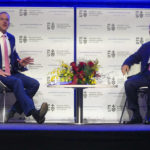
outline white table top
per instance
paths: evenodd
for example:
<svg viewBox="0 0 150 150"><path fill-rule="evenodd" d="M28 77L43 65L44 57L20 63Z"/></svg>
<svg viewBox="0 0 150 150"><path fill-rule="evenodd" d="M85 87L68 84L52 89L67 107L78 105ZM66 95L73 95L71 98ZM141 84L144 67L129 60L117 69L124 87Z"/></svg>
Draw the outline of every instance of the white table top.
<svg viewBox="0 0 150 150"><path fill-rule="evenodd" d="M105 84L93 85L49 85L51 84L47 85L47 87L54 88L113 88L117 86L109 85L105 85L107 84L103 85Z"/></svg>

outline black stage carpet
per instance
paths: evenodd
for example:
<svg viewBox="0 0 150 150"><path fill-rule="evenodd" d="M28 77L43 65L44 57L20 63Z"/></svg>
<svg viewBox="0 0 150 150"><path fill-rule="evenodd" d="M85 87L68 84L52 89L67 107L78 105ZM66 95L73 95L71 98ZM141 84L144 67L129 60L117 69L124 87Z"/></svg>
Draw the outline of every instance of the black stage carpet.
<svg viewBox="0 0 150 150"><path fill-rule="evenodd" d="M150 125L145 125L141 124L135 125L111 124L107 124L85 125L63 124L45 124L41 125L35 124L10 123L8 124L0 124L0 150L6 150L4 149L14 150L18 150L16 149L23 150L54 150L58 149L63 150L89 150L87 149L96 150L113 150L111 149L120 150L129 150L139 149L143 150L146 149L150 150Z"/></svg>

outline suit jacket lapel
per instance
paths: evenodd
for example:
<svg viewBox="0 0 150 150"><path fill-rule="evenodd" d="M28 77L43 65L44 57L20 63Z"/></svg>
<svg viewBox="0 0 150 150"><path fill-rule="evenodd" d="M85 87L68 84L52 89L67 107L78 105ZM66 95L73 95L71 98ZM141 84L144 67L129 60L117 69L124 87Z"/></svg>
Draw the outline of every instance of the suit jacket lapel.
<svg viewBox="0 0 150 150"><path fill-rule="evenodd" d="M13 43L10 36L8 34L8 38L10 45L11 51L11 55L13 51Z"/></svg>
<svg viewBox="0 0 150 150"><path fill-rule="evenodd" d="M12 66L13 62L12 64L13 60L13 44L11 36L10 37L8 33L7 36L8 34L8 38L10 45L11 52L10 57L10 63Z"/></svg>

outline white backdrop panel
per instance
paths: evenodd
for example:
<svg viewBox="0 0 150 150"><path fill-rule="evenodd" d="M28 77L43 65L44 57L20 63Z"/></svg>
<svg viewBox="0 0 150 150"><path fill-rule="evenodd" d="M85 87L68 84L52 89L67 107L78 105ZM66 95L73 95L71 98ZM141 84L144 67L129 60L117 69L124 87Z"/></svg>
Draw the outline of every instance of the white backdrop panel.
<svg viewBox="0 0 150 150"><path fill-rule="evenodd" d="M1 7L1 11L6 11L10 14L11 20L11 24L9 30L9 32L15 35L16 39L16 48L21 58L28 56L34 57L34 65L29 65L28 67L29 71L26 72L26 74L37 79L40 83L40 88L34 98L35 104L38 109L42 102L46 101L49 105L49 110L46 116L46 122L74 122L74 93L73 89L53 89L47 88L47 74L60 65L61 61L63 60L67 63L73 61L74 57L74 13L73 8L59 8L33 7ZM33 119L29 117L26 121L33 121Z"/></svg>
<svg viewBox="0 0 150 150"><path fill-rule="evenodd" d="M98 59L100 64L100 71L101 77L98 84L116 85L118 87L113 89L112 88L108 89L104 88L98 89L91 89L85 90L84 105L84 118L85 122L109 122L118 122L120 118L123 105L125 100L124 87L124 80L120 69L122 64L125 59L139 48L144 42L149 41L149 34L148 30L150 17L150 9L139 9L111 8L78 8L77 11L77 55L78 61L84 59L89 59L93 60ZM128 113L125 113L124 119L128 120Z"/></svg>
<svg viewBox="0 0 150 150"><path fill-rule="evenodd" d="M148 30L150 15L150 10L146 9L102 8L77 8L77 60L90 59L98 59L100 63L100 71L101 77L97 84L102 84L115 85L115 88L88 89L84 90L84 121L93 123L96 122L118 122L120 117L123 104L125 100L124 87L123 88L124 81L120 69L122 64L125 59L134 52L145 42L150 40ZM1 11L7 11L11 17L11 26L10 24L9 32L15 35L16 39L16 48L21 58L28 56L34 57L34 65L28 65L29 70L26 74L39 80L41 85L39 90L35 96L34 99L36 107L39 108L42 102L47 101L49 105L49 110L45 120L48 122L74 122L74 94L73 89L52 89L47 88L47 74L59 65L62 60L69 63L73 61L74 55L74 12L73 8L60 8L26 7L0 7ZM129 117L126 111L124 118L126 121ZM33 118L28 118L27 121L33 121Z"/></svg>

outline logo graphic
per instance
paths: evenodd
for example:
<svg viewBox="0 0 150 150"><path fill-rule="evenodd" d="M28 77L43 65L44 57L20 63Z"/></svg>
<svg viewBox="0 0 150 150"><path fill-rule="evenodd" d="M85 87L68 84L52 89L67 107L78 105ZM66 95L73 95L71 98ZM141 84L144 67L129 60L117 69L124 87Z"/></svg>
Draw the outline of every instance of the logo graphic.
<svg viewBox="0 0 150 150"><path fill-rule="evenodd" d="M115 58L116 55L115 50L108 50L107 53L107 57L110 58Z"/></svg>
<svg viewBox="0 0 150 150"><path fill-rule="evenodd" d="M19 12L19 16L27 16L28 13L26 9L20 9Z"/></svg>
<svg viewBox="0 0 150 150"><path fill-rule="evenodd" d="M114 76L112 79L112 85L115 85L116 83Z"/></svg>
<svg viewBox="0 0 150 150"><path fill-rule="evenodd" d="M107 79L108 86L109 85L116 85L116 81L114 77L112 77L108 76Z"/></svg>
<svg viewBox="0 0 150 150"><path fill-rule="evenodd" d="M83 97L86 98L87 98L87 92L85 90L83 93Z"/></svg>
<svg viewBox="0 0 150 150"><path fill-rule="evenodd" d="M112 85L112 86L117 88L118 86L117 82L116 81L115 77L109 76L107 76L107 83L108 85Z"/></svg>
<svg viewBox="0 0 150 150"><path fill-rule="evenodd" d="M143 44L144 42L144 38L142 37L136 37L136 44Z"/></svg>
<svg viewBox="0 0 150 150"><path fill-rule="evenodd" d="M107 24L107 31L115 31L115 27L116 29L115 25L116 24Z"/></svg>
<svg viewBox="0 0 150 150"><path fill-rule="evenodd" d="M21 36L23 35L19 36L19 43L27 43L27 36Z"/></svg>
<svg viewBox="0 0 150 150"><path fill-rule="evenodd" d="M79 17L82 17L80 18L85 17L83 18L87 17L87 10L79 10Z"/></svg>
<svg viewBox="0 0 150 150"><path fill-rule="evenodd" d="M55 112L56 106L53 104L49 104L48 106L48 110L53 112L54 110Z"/></svg>
<svg viewBox="0 0 150 150"><path fill-rule="evenodd" d="M53 21L52 23L48 22L47 23L47 30L54 30L55 28L55 23Z"/></svg>
<svg viewBox="0 0 150 150"><path fill-rule="evenodd" d="M107 108L108 112L115 112L116 111L116 107L113 103L113 105L108 105Z"/></svg>
<svg viewBox="0 0 150 150"><path fill-rule="evenodd" d="M122 107L121 106L113 105L115 104L111 105L107 105L107 109L109 113L110 112L122 111Z"/></svg>
<svg viewBox="0 0 150 150"><path fill-rule="evenodd" d="M87 37L79 37L79 44L87 44Z"/></svg>
<svg viewBox="0 0 150 150"><path fill-rule="evenodd" d="M144 16L144 15L143 11L137 11L135 12L136 18L143 18Z"/></svg>
<svg viewBox="0 0 150 150"><path fill-rule="evenodd" d="M121 106L117 106L113 104L114 105L107 105L107 108L108 112L112 112L121 111Z"/></svg>
<svg viewBox="0 0 150 150"><path fill-rule="evenodd" d="M55 55L55 50L53 49L49 50L51 49L47 49L47 57L51 57L49 56L54 57Z"/></svg>

